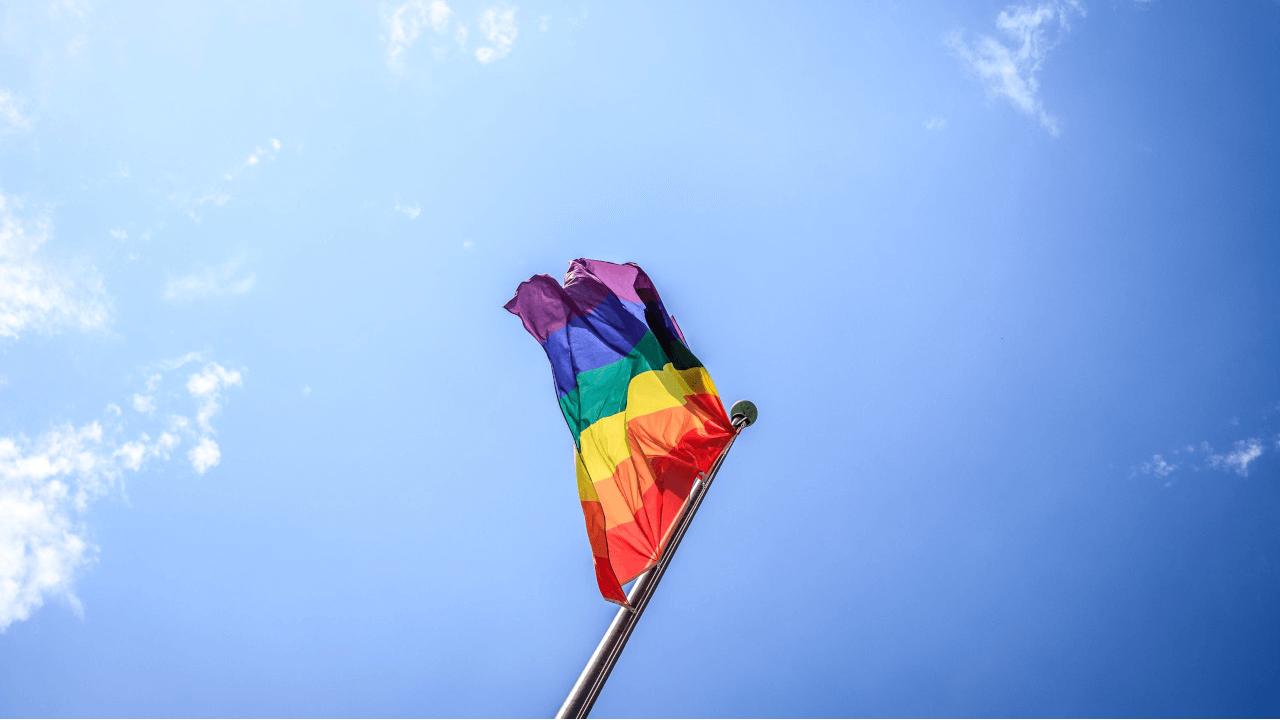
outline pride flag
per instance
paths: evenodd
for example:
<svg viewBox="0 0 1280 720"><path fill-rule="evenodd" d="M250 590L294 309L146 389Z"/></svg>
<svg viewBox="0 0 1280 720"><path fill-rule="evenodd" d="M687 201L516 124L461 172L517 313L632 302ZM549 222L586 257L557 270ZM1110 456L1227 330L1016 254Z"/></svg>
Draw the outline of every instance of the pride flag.
<svg viewBox="0 0 1280 720"><path fill-rule="evenodd" d="M537 275L519 285L515 295L505 306L541 344L551 364L559 405L574 440L577 482L600 591L605 598L621 604L628 602L621 586L657 563L678 515L698 475L707 473L732 436L733 428L709 374L687 346L677 324L666 311L651 280L638 265L579 259L571 261L563 287L549 275Z"/></svg>

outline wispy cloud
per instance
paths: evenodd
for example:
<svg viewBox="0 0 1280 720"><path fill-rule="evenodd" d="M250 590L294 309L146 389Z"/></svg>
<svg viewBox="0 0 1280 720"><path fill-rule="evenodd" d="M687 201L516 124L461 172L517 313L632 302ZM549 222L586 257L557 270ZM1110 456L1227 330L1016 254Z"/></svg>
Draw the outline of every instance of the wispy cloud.
<svg viewBox="0 0 1280 720"><path fill-rule="evenodd" d="M1140 466L1139 471L1143 474L1153 475L1162 478L1169 476L1177 469L1177 465L1170 463L1160 454L1154 454L1151 459Z"/></svg>
<svg viewBox="0 0 1280 720"><path fill-rule="evenodd" d="M224 180L233 182L243 171L257 166L266 161L274 161L282 148L281 140L272 137L265 145L256 147L250 152L236 169L224 175Z"/></svg>
<svg viewBox="0 0 1280 720"><path fill-rule="evenodd" d="M221 410L225 390L242 384L242 376L240 371L227 369L215 362L211 362L204 365L202 369L188 378L186 388L190 396L198 402L196 417L197 425L202 432L213 433L211 421Z"/></svg>
<svg viewBox="0 0 1280 720"><path fill-rule="evenodd" d="M150 463L168 461L183 443L193 443L187 458L196 472L202 474L218 464L221 457L210 422L221 406L224 389L240 384L240 373L210 361L188 377L185 389L171 387L183 366L200 358L196 355L182 364L168 363L146 380L149 397L160 399L166 413L155 412L155 406L145 415L126 415L118 405L107 405L100 418L80 425L61 423L32 438L25 435L0 436L0 631L28 617L50 599L64 599L74 610L80 606L74 592L75 577L98 555L85 524L86 512L94 501L120 488L127 473L140 471ZM195 410L197 421L194 426L183 411L186 406Z"/></svg>
<svg viewBox="0 0 1280 720"><path fill-rule="evenodd" d="M387 21L387 64L394 72L402 72L404 68L404 54L415 45L422 34L427 31L443 37L448 31L454 12L444 0L410 0L394 8ZM462 32L465 39L466 30L464 26Z"/></svg>
<svg viewBox="0 0 1280 720"><path fill-rule="evenodd" d="M221 297L244 295L252 290L256 281L255 274L245 269L243 259L238 257L218 265L203 268L192 273L168 280L164 294L165 299L171 301L187 301Z"/></svg>
<svg viewBox="0 0 1280 720"><path fill-rule="evenodd" d="M1231 473L1245 478L1256 462L1266 454L1268 444L1261 439L1266 433L1275 432L1264 427L1255 435L1231 442L1230 449L1219 451L1208 441L1187 444L1169 451L1152 455L1150 459L1134 467L1134 473L1164 479L1184 472L1197 473L1206 472ZM1273 449L1280 450L1280 435L1277 434ZM1232 427L1242 424L1233 418ZM1166 484L1172 484L1171 478Z"/></svg>
<svg viewBox="0 0 1280 720"><path fill-rule="evenodd" d="M51 333L69 327L95 329L104 327L110 318L110 305L99 275L92 267L63 265L46 260L41 250L52 235L52 223L47 215L23 216L21 203L0 191L0 338L16 338L28 331Z"/></svg>
<svg viewBox="0 0 1280 720"><path fill-rule="evenodd" d="M1212 467L1230 471L1242 476L1247 476L1250 464L1257 460L1263 453L1262 442L1257 438L1251 438L1244 440L1236 441L1229 452L1210 454L1209 461Z"/></svg>
<svg viewBox="0 0 1280 720"><path fill-rule="evenodd" d="M205 192L194 197L190 194L178 193L170 197L181 206L185 206L188 216L193 220L199 222L207 209L224 207L231 203L232 197L231 190L234 184L243 174L263 165L276 160L283 148L282 140L272 137L264 144L255 146L233 169L224 173L220 181L213 183L212 187Z"/></svg>
<svg viewBox="0 0 1280 720"><path fill-rule="evenodd" d="M926 131L938 131L946 128L948 122L947 118L940 116L932 116L924 121L923 126Z"/></svg>
<svg viewBox="0 0 1280 720"><path fill-rule="evenodd" d="M499 5L484 10L479 21L479 31L488 44L475 49L475 59L483 64L491 63L506 57L510 53L518 35L516 16L517 9L511 6Z"/></svg>
<svg viewBox="0 0 1280 720"><path fill-rule="evenodd" d="M154 397L136 392L132 397L131 404L135 411L144 414L151 414L155 412L156 408Z"/></svg>
<svg viewBox="0 0 1280 720"><path fill-rule="evenodd" d="M212 191L197 197L188 204L188 215L192 220L199 221L203 215L203 209L207 207L225 207L230 201L232 196L228 193L223 191Z"/></svg>
<svg viewBox="0 0 1280 720"><path fill-rule="evenodd" d="M470 25L459 18L453 9L443 0L409 0L393 8L385 17L386 62L392 73L401 74L405 71L407 55L414 46L426 39L432 55L439 60L451 55L450 46L465 52L472 34ZM518 35L517 8L506 4L497 4L484 9L474 23L481 43L471 54L480 64L488 64L509 56ZM543 16L542 30L549 28L549 17Z"/></svg>
<svg viewBox="0 0 1280 720"><path fill-rule="evenodd" d="M88 21L93 9L91 3L86 0L52 0L48 5L49 15L71 33L66 46L67 53L73 56L82 54L88 43Z"/></svg>
<svg viewBox="0 0 1280 720"><path fill-rule="evenodd" d="M0 123L12 130L29 130L32 124L30 118L23 112L22 103L9 90L0 88Z"/></svg>
<svg viewBox="0 0 1280 720"><path fill-rule="evenodd" d="M1059 121L1047 112L1040 97L1039 72L1048 54L1069 30L1072 18L1086 15L1083 6L1076 0L1047 0L1043 2L1007 6L996 18L996 26L1004 39L982 34L970 42L960 30L948 34L947 43L984 84L989 94L1007 99L1018 110L1035 119L1052 135L1059 135Z"/></svg>
<svg viewBox="0 0 1280 720"><path fill-rule="evenodd" d="M7 61L20 60L33 69L66 59L77 63L84 59L91 34L92 7L90 2L75 0L40 0L36 2L12 2L0 3L0 42ZM6 75L12 76L12 69L6 68Z"/></svg>
<svg viewBox="0 0 1280 720"><path fill-rule="evenodd" d="M402 214L411 220L418 218L421 213L421 206L416 203L404 203L397 201L394 206L395 211Z"/></svg>
<svg viewBox="0 0 1280 720"><path fill-rule="evenodd" d="M206 437L201 439L188 453L188 459L197 473L203 474L220 463L221 453L219 445L211 439Z"/></svg>

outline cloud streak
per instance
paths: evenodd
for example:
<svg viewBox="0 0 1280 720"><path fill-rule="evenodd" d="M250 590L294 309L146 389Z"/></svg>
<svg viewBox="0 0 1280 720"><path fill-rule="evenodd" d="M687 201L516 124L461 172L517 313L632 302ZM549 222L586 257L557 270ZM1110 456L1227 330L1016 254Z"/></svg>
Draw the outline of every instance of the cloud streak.
<svg viewBox="0 0 1280 720"><path fill-rule="evenodd" d="M386 62L389 69L397 75L405 73L407 54L421 41L426 39L432 55L439 61L449 55L451 44L465 52L472 34L471 27L457 17L456 13L444 0L409 0L397 6L385 18L385 30ZM470 55L480 64L489 64L507 57L511 52L519 33L516 7L505 4L497 4L484 9L474 23L481 43Z"/></svg>
<svg viewBox="0 0 1280 720"><path fill-rule="evenodd" d="M1266 445L1260 437L1249 437L1233 442L1229 450L1218 452L1207 440L1196 444L1189 444L1166 453L1157 453L1134 469L1136 474L1165 479L1183 472L1207 472L1228 473L1246 478L1254 464L1266 454ZM1280 436L1278 436L1273 448L1280 451Z"/></svg>
<svg viewBox="0 0 1280 720"><path fill-rule="evenodd" d="M1054 137L1060 133L1059 121L1046 110L1041 99L1039 76L1042 65L1049 53L1070 29L1071 20L1086 15L1083 6L1076 0L1049 0L1045 2L1008 6L998 14L995 25L1002 37L981 34L970 42L960 30L947 36L947 44L982 82L990 96L1004 98L1022 113L1034 118Z"/></svg>
<svg viewBox="0 0 1280 720"><path fill-rule="evenodd" d="M1139 469L1142 474L1153 475L1157 477L1163 478L1168 476L1176 470L1178 466L1167 461L1162 454L1154 454L1150 460L1144 463Z"/></svg>
<svg viewBox="0 0 1280 720"><path fill-rule="evenodd" d="M30 129L32 125L30 118L23 112L21 101L8 90L0 87L0 123L13 130L25 131Z"/></svg>
<svg viewBox="0 0 1280 720"><path fill-rule="evenodd" d="M21 214L22 207L16 200L0 192L0 338L16 339L30 330L51 334L69 327L90 330L105 327L110 317L110 304L98 273L91 267L72 268L45 260L42 250L52 234L52 223L46 215L26 216Z"/></svg>
<svg viewBox="0 0 1280 720"><path fill-rule="evenodd" d="M224 180L233 181L239 174L247 169L257 166L266 161L274 161L282 148L281 140L272 137L265 146L257 146L250 152L240 166L233 171L224 175Z"/></svg>
<svg viewBox="0 0 1280 720"><path fill-rule="evenodd" d="M394 72L402 72L404 68L404 54L415 45L424 32L429 31L441 36L446 34L454 14L453 10L442 0L411 0L395 8L387 22L387 64ZM462 32L465 38L465 28Z"/></svg>
<svg viewBox="0 0 1280 720"><path fill-rule="evenodd" d="M421 213L421 206L417 203L402 203L398 201L394 204L394 210L411 220L417 219Z"/></svg>
<svg viewBox="0 0 1280 720"><path fill-rule="evenodd" d="M256 275L244 268L242 259L234 258L224 263L201 269L193 273L167 280L163 298L170 301L187 301L244 295L252 290L256 282Z"/></svg>
<svg viewBox="0 0 1280 720"><path fill-rule="evenodd" d="M488 64L504 58L510 53L518 35L518 29L516 21L516 8L509 6L497 6L486 9L479 20L479 30L488 44L475 49L475 58L479 63Z"/></svg>
<svg viewBox="0 0 1280 720"><path fill-rule="evenodd" d="M222 408L224 391L241 384L241 373L207 361L175 389L175 377L185 365L202 361L198 355L188 355L179 362L168 363L146 380L149 411L129 416L117 405L108 405L101 418L79 425L63 422L32 438L22 435L0 437L0 631L29 617L47 601L60 598L77 610L80 604L74 593L74 579L98 554L84 521L87 509L96 500L120 487L126 474L139 471L154 461L168 461L183 443L193 444L186 457L197 474L204 474L219 463L222 453L214 438L213 419ZM157 412L154 404L158 397L166 412ZM195 410L195 424L187 417L188 407Z"/></svg>
<svg viewBox="0 0 1280 720"><path fill-rule="evenodd" d="M1210 455L1209 462L1212 467L1233 472L1242 477L1248 475L1249 466L1263 454L1263 448L1261 442L1258 438L1251 438L1244 440L1236 441L1231 451Z"/></svg>
<svg viewBox="0 0 1280 720"><path fill-rule="evenodd" d="M221 181L215 182L211 188L202 194L192 197L192 193L175 193L169 197L181 206L185 206L188 216L194 221L200 222L206 208L221 208L227 206L232 201L231 187L246 171L276 160L283 148L283 143L277 138L272 137L265 144L255 146L236 167L222 175Z"/></svg>

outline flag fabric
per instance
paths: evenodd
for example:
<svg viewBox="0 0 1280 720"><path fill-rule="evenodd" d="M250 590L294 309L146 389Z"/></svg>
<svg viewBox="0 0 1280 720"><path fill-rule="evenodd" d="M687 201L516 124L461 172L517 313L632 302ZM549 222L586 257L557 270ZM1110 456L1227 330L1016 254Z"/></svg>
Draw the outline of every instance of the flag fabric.
<svg viewBox="0 0 1280 720"><path fill-rule="evenodd" d="M522 283L505 308L520 317L526 329L543 346L551 365L559 405L574 440L577 483L600 590L605 598L621 604L628 602L621 586L656 564L695 480L710 469L735 432L709 374L687 346L682 333L665 308L650 278L637 265L578 259L571 262L563 286L549 275L537 275Z"/></svg>

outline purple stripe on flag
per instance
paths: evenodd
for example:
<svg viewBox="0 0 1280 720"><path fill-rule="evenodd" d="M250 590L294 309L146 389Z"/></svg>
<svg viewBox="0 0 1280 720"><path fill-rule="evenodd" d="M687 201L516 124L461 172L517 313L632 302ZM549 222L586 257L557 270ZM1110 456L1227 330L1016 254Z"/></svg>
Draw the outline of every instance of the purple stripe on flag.
<svg viewBox="0 0 1280 720"><path fill-rule="evenodd" d="M665 310L650 279L638 266L583 259L570 262L564 287L547 275L538 275L521 284L505 308L520 317L527 330L543 345L551 363L558 393L563 395L577 387L577 374L617 361L627 355L650 329L650 320L661 322L676 337L684 338Z"/></svg>
<svg viewBox="0 0 1280 720"><path fill-rule="evenodd" d="M635 303L644 304L636 291L637 279L644 273L634 264L617 264L580 258L572 261L566 274L566 287L572 293L572 289L577 283L578 278L592 278L623 300Z"/></svg>

